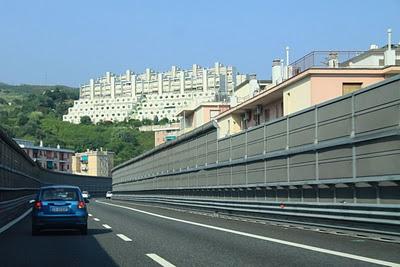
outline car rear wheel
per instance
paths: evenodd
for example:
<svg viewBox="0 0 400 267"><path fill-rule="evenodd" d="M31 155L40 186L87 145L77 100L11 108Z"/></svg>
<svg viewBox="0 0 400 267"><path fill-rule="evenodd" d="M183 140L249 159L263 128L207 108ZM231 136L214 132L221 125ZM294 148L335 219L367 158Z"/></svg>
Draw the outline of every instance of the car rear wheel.
<svg viewBox="0 0 400 267"><path fill-rule="evenodd" d="M87 231L88 231L87 225L86 225L82 227L81 227L80 231L82 235L87 235Z"/></svg>

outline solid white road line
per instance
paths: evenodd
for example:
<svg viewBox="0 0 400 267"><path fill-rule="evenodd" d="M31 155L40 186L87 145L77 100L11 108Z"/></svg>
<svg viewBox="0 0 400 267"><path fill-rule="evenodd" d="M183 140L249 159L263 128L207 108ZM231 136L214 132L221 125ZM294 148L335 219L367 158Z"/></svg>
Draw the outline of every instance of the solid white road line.
<svg viewBox="0 0 400 267"><path fill-rule="evenodd" d="M159 264L164 267L174 267L176 266L172 264L161 257L155 254L151 253L145 255L149 257L153 260Z"/></svg>
<svg viewBox="0 0 400 267"><path fill-rule="evenodd" d="M122 234L117 234L117 236L123 240L129 242L133 240L131 239L126 236Z"/></svg>
<svg viewBox="0 0 400 267"><path fill-rule="evenodd" d="M92 214L89 213L88 216L91 217L92 217Z"/></svg>
<svg viewBox="0 0 400 267"><path fill-rule="evenodd" d="M102 226L107 229L111 229L112 227L106 224L103 224Z"/></svg>
<svg viewBox="0 0 400 267"><path fill-rule="evenodd" d="M5 231L7 230L14 225L20 221L28 215L32 210L31 208L17 218L3 226L3 227L0 228L0 234Z"/></svg>
<svg viewBox="0 0 400 267"><path fill-rule="evenodd" d="M100 221L100 219L96 218L92 219L95 221Z"/></svg>
<svg viewBox="0 0 400 267"><path fill-rule="evenodd" d="M283 240L267 237L249 233L209 225L170 217L149 212L125 206L114 204L96 200L96 202L107 205L121 208L126 209L145 214L157 217L174 221L216 230L234 234L253 238L257 239L276 243L308 250L323 253L352 259L375 264L386 266L394 266L399 267L400 263L397 263L381 260L356 255L322 248L312 246Z"/></svg>

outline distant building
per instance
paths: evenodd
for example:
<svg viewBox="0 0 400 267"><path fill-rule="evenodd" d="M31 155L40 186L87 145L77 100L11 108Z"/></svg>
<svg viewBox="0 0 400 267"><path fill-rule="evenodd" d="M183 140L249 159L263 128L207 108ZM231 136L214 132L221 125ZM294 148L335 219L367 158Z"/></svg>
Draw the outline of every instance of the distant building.
<svg viewBox="0 0 400 267"><path fill-rule="evenodd" d="M153 129L154 133L155 142L155 146L157 146L161 144L166 142L175 140L179 134L180 128L180 124L178 123L174 123L170 125L160 126L158 127Z"/></svg>
<svg viewBox="0 0 400 267"><path fill-rule="evenodd" d="M225 66L216 62L213 68L204 68L196 64L186 71L173 65L170 71L159 73L147 68L143 74L136 74L128 70L122 75L115 75L109 72L103 77L96 79L90 79L89 84L80 86L80 97L68 111L68 114L63 116L63 120L73 123L80 123L81 116L89 116L94 123L102 121L121 121L132 118L141 120L145 119L164 118L171 120L176 120L176 112L182 108L193 104L214 101L227 101L236 86L247 79L247 75L239 74L234 66Z"/></svg>
<svg viewBox="0 0 400 267"><path fill-rule="evenodd" d="M157 146L166 142L175 140L179 135L180 129L180 123L168 123L170 124L162 125L153 125L143 126L139 127L139 131L146 132L150 131L154 132L154 145Z"/></svg>
<svg viewBox="0 0 400 267"><path fill-rule="evenodd" d="M37 146L31 141L20 139L14 139L25 152L36 162L40 164L43 168L55 171L71 173L71 163L72 157L75 152L73 150L63 149L58 146L56 148L43 146L43 142L41 140L39 146Z"/></svg>
<svg viewBox="0 0 400 267"><path fill-rule="evenodd" d="M89 150L85 152L81 153L76 153L72 158L72 173L74 174L94 176L100 176L111 177L111 171L114 165L114 158L115 152L105 151L101 149L100 151L96 150L95 151Z"/></svg>

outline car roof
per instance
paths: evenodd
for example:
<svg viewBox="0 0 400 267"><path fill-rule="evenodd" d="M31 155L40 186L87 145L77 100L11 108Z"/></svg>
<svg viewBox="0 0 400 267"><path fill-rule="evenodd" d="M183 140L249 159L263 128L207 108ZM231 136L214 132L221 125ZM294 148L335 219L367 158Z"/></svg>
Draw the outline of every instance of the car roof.
<svg viewBox="0 0 400 267"><path fill-rule="evenodd" d="M64 188L79 189L80 189L80 188L76 186L66 185L51 185L47 186L44 186L40 188L40 190L45 189L51 189Z"/></svg>

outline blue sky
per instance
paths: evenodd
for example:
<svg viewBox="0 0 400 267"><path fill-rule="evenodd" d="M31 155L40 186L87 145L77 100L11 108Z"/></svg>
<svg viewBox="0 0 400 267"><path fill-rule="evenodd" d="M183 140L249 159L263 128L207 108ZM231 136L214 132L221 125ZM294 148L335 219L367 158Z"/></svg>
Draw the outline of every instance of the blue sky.
<svg viewBox="0 0 400 267"><path fill-rule="evenodd" d="M283 58L286 44L291 47L291 58L296 60L312 50L365 50L372 44L384 45L386 41L386 31L390 26L393 30L393 42L400 43L400 1L395 0L377 1L364 0L330 1L272 1L238 0L222 1L214 0L192 1L175 0L131 1L125 0L104 1L98 0L36 1L0 0L0 81L15 84L25 83L38 84L63 84L74 86L88 82L89 78L97 77L108 71L121 74L128 68L140 74L147 67L160 71L168 70L173 65L189 68L195 63L205 66L212 66L216 60L226 65L233 64L241 73L256 73L259 78L270 78L272 60L279 57Z"/></svg>

